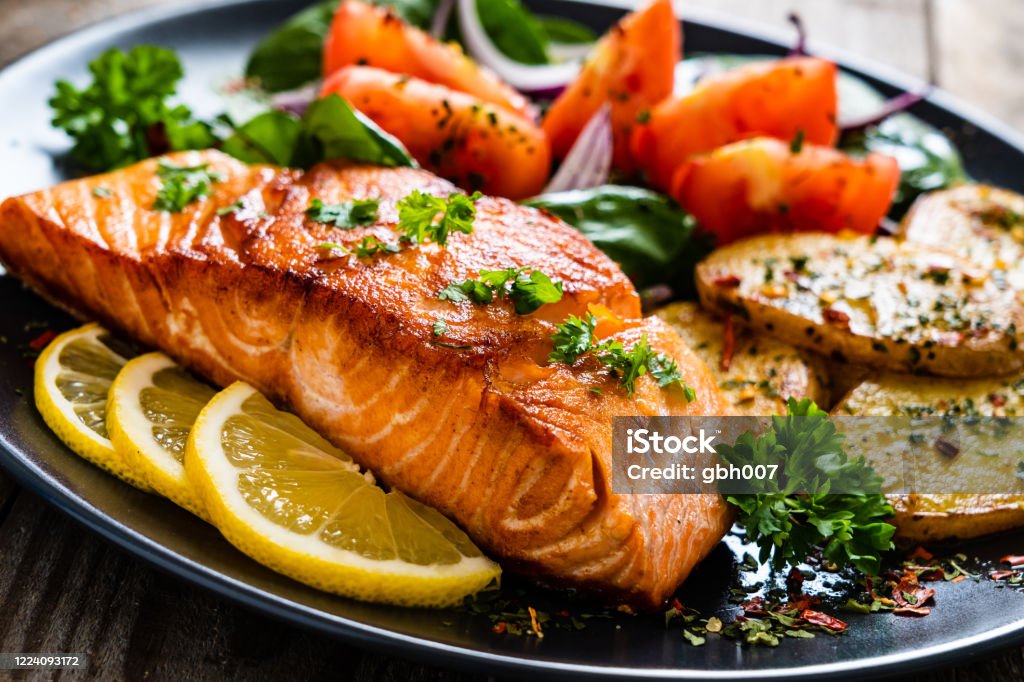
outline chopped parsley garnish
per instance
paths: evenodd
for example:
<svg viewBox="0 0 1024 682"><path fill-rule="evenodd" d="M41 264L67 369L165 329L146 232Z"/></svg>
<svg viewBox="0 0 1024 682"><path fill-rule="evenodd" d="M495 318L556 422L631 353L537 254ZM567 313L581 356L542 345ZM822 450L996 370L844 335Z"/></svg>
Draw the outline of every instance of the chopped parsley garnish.
<svg viewBox="0 0 1024 682"><path fill-rule="evenodd" d="M478 191L469 196L462 194L451 194L447 198L434 196L415 190L396 204L399 215L399 228L404 232L403 241L418 243L434 242L440 246L445 246L451 233L472 234L476 212L475 202L482 196Z"/></svg>
<svg viewBox="0 0 1024 682"><path fill-rule="evenodd" d="M790 143L790 152L795 155L801 152L805 143L805 132L802 128L797 130L797 131Z"/></svg>
<svg viewBox="0 0 1024 682"><path fill-rule="evenodd" d="M786 417L772 417L772 426L762 435L744 434L732 445L716 445L716 452L723 463L738 465L777 465L785 475L750 482L757 492L726 495L726 500L740 511L738 521L745 526L748 539L759 546L761 563L771 560L776 568L797 564L808 557L815 546L821 546L824 560L841 568L850 565L868 575L878 575L882 553L891 549L895 527L886 522L894 513L881 491L882 479L863 458L848 459L843 446L843 437L826 414L809 399L799 401L789 398ZM831 492L848 488L857 492L847 493Z"/></svg>
<svg viewBox="0 0 1024 682"><path fill-rule="evenodd" d="M381 253L396 253L401 249L396 245L379 241L374 235L365 236L355 247L354 252L357 258L370 258Z"/></svg>
<svg viewBox="0 0 1024 682"><path fill-rule="evenodd" d="M95 187L91 193L93 197L100 198L107 198L111 196L112 192L108 188L104 187Z"/></svg>
<svg viewBox="0 0 1024 682"><path fill-rule="evenodd" d="M111 47L88 65L93 81L81 90L66 81L56 82L56 94L48 101L54 113L52 124L65 131L75 142L70 155L79 163L91 169L103 171L121 167L168 151L207 148L215 141L209 125L195 120L187 106L169 103L184 72L173 50L142 44L126 52Z"/></svg>
<svg viewBox="0 0 1024 682"><path fill-rule="evenodd" d="M324 242L317 245L318 248L324 250L340 252L340 255L347 255L352 252L344 245L333 242Z"/></svg>
<svg viewBox="0 0 1024 682"><path fill-rule="evenodd" d="M549 356L549 361L573 365L581 356L592 352L609 370L612 375L617 377L629 396L634 395L636 379L650 373L662 389L679 384L688 402L695 400L695 392L683 380L676 361L663 354L653 352L645 335L628 350L620 341L595 341L595 331L598 320L589 312L583 319L572 315L556 327L557 331L551 338L555 348Z"/></svg>
<svg viewBox="0 0 1024 682"><path fill-rule="evenodd" d="M478 305L485 305L497 298L507 298L514 303L516 313L522 315L531 314L545 304L561 301L563 291L562 282L554 282L543 272L526 268L507 268L503 270L480 270L480 280L467 279L461 282L452 282L440 292L439 299L457 303L469 300Z"/></svg>
<svg viewBox="0 0 1024 682"><path fill-rule="evenodd" d="M372 199L346 201L340 204L324 204L320 198L314 198L306 212L306 216L313 221L331 225L344 229L350 229L363 225L370 225L377 222L379 201Z"/></svg>
<svg viewBox="0 0 1024 682"><path fill-rule="evenodd" d="M594 344L594 334L597 320L591 313L582 318L570 315L568 319L556 326L557 330L551 338L555 349L549 356L549 362L560 362L571 366L583 355L590 351Z"/></svg>
<svg viewBox="0 0 1024 682"><path fill-rule="evenodd" d="M244 208L244 204L242 200L238 200L233 203L227 206L221 208L217 210L217 216L223 216L234 213Z"/></svg>
<svg viewBox="0 0 1024 682"><path fill-rule="evenodd" d="M211 185L224 179L220 173L209 170L209 164L202 164L195 166L176 166L162 159L158 163L157 175L163 182L154 202L153 210L178 213L188 205L211 194Z"/></svg>
<svg viewBox="0 0 1024 682"><path fill-rule="evenodd" d="M444 335L447 331L448 327L447 322L443 319L439 318L433 323L432 328L433 334L436 336L440 336Z"/></svg>

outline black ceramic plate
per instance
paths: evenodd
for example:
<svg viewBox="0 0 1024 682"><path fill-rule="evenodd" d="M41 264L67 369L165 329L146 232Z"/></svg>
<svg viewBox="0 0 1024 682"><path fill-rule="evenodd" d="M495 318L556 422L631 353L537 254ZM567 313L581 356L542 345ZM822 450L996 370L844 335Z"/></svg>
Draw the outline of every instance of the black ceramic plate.
<svg viewBox="0 0 1024 682"><path fill-rule="evenodd" d="M787 641L777 649L747 648L717 637L698 649L685 644L678 630L665 630L658 618L596 619L581 631L550 630L544 639L494 635L487 617L459 612L437 613L358 603L313 591L256 565L223 541L215 530L161 499L138 492L76 458L45 428L31 400L31 360L25 357L25 344L45 328L64 330L73 322L5 276L0 279L0 464L23 483L96 532L159 567L264 613L369 646L446 665L468 667L495 674L538 674L576 678L655 678L668 679L829 678L904 673L961 659L1024 640L1024 594L983 581L938 586L938 607L929 618L917 620L884 615L851 617L847 636ZM219 113L212 87L239 73L252 44L305 3L294 0L233 1L150 10L102 24L59 41L9 67L0 76L0 197L47 186L63 178L60 156L68 143L49 127L46 100L56 79L84 77L87 62L108 46L153 43L174 47L183 58L188 75L182 97L203 116ZM973 177L1021 190L1024 144L1014 133L939 94L914 111L957 138ZM686 23L686 44L690 52L780 53L779 44L749 28L735 28L707 20ZM682 589L683 601L708 613L727 607L728 588L735 571L734 553L724 542ZM623 11L609 6L561 0L540 3L547 14L564 14L604 31ZM1011 535L976 542L959 550L987 561L1024 549L1024 535ZM839 59L888 94L913 85L901 77ZM555 608L579 607L564 596L529 593L530 602Z"/></svg>

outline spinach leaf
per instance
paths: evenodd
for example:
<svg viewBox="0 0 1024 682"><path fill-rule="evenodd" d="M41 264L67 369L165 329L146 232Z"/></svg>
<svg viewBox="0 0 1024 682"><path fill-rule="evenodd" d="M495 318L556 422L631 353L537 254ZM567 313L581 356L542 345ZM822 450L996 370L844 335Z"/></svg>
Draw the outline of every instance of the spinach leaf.
<svg viewBox="0 0 1024 682"><path fill-rule="evenodd" d="M967 179L959 152L950 140L939 130L910 114L901 114L887 119L877 126L845 134L840 141L840 147L849 154L858 155L873 152L893 157L898 161L901 171L901 178L889 217L898 220L903 216L917 197L924 193L945 188Z"/></svg>
<svg viewBox="0 0 1024 682"><path fill-rule="evenodd" d="M400 141L378 127L372 120L353 108L340 96L332 94L311 104L302 118L302 133L299 137L293 161L296 166L307 167L326 159L344 159L387 166L416 166L415 162Z"/></svg>
<svg viewBox="0 0 1024 682"><path fill-rule="evenodd" d="M250 56L245 72L247 78L257 79L267 92L276 92L294 89L321 77L323 44L328 34L335 10L340 0L324 0L295 15L259 43ZM388 6L401 18L411 24L423 28L428 28L440 0L376 0L373 4Z"/></svg>
<svg viewBox="0 0 1024 682"><path fill-rule="evenodd" d="M244 161L252 163L269 163L307 168L321 161L335 159L343 159L387 166L416 166L415 162L399 141L381 129L369 119L351 107L339 95L333 94L311 104L302 118L286 112L270 111L259 114L244 124L235 127L223 146L224 151Z"/></svg>
<svg viewBox="0 0 1024 682"><path fill-rule="evenodd" d="M498 48L511 59L526 64L544 64L549 62L547 47L547 38L541 23L517 0L477 0L476 5L483 27Z"/></svg>
<svg viewBox="0 0 1024 682"><path fill-rule="evenodd" d="M245 71L245 77L258 80L263 88L270 92L284 91L297 88L320 77L322 66L322 50L338 0L325 0L298 13L259 43L250 56Z"/></svg>
<svg viewBox="0 0 1024 682"><path fill-rule="evenodd" d="M599 248L620 264L625 272L641 287L662 283L670 285L678 296L685 298L695 298L694 269L698 261L710 252L712 244L708 237L696 234L697 225L693 218L664 196L638 187L608 185L594 188L544 194L523 203L548 210L579 230Z"/></svg>
<svg viewBox="0 0 1024 682"><path fill-rule="evenodd" d="M570 44L587 44L596 41L598 37L593 30L586 26L577 22L559 17L549 16L538 16L537 20L547 40L553 43Z"/></svg>

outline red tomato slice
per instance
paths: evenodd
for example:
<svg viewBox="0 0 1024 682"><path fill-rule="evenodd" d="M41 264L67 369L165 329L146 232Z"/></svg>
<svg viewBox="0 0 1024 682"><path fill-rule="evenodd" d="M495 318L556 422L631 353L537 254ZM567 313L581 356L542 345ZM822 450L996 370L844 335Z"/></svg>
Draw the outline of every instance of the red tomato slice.
<svg viewBox="0 0 1024 682"><path fill-rule="evenodd" d="M324 84L321 96L336 93L401 141L416 160L427 169L451 180L463 188L516 199L532 196L540 192L547 180L550 167L550 151L544 134L532 121L470 95L422 80L370 67L351 66L335 72Z"/></svg>
<svg viewBox="0 0 1024 682"><path fill-rule="evenodd" d="M718 246L759 233L814 231L838 232L844 230L872 233L888 211L900 178L900 171L896 159L872 153L862 159L854 159L833 148L805 144L799 152L794 152L789 144L773 138L758 138L728 145L709 154L695 157L678 169L672 181L671 195L687 210L693 214L702 228L716 235Z"/></svg>
<svg viewBox="0 0 1024 682"><path fill-rule="evenodd" d="M457 44L440 42L422 30L407 24L389 10L357 0L345 0L335 14L324 48L324 76L328 77L342 68L353 65L372 66L418 78L470 94L481 100L501 106L531 119L535 118L535 110L526 98L488 69L480 66L464 54Z"/></svg>
<svg viewBox="0 0 1024 682"><path fill-rule="evenodd" d="M655 0L646 7L628 15L598 42L578 77L551 106L541 124L551 141L553 155L562 159L587 123L605 102L610 102L614 139L614 167L627 171L635 167L630 158L629 140L638 115L671 94L674 80L674 68L680 58L681 32L669 0Z"/></svg>
<svg viewBox="0 0 1024 682"><path fill-rule="evenodd" d="M703 79L689 95L665 100L653 109L646 123L637 126L632 138L632 151L653 185L667 190L675 169L692 156L711 151L723 145L756 136L768 136L790 141L802 131L805 141L820 145L834 145L838 137L837 120L836 64L821 59L809 57L793 57L775 61L751 64Z"/></svg>

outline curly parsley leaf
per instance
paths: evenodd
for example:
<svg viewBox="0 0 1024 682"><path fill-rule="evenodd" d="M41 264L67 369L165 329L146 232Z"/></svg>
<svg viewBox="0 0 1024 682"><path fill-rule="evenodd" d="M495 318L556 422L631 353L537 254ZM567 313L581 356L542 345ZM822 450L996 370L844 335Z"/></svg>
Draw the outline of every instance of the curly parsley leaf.
<svg viewBox="0 0 1024 682"><path fill-rule="evenodd" d="M777 465L782 475L750 483L758 489L752 493L726 495L727 501L738 509L740 522L746 527L748 538L760 546L760 560L779 568L805 560L817 545L823 547L823 559L840 567L851 566L868 575L877 575L881 565L881 554L891 549L895 527L886 522L894 513L881 491L882 480L863 457L850 460L843 447L844 436L838 432L826 413L809 400L798 401L789 398L786 417L773 416L771 427L761 436L745 433L732 445L716 445L716 451L722 462L738 465ZM832 488L859 491L854 493L830 493Z"/></svg>
<svg viewBox="0 0 1024 682"><path fill-rule="evenodd" d="M172 150L199 149L211 146L216 141L208 124L195 120L187 107L169 103L183 75L182 67L173 50L141 44L126 52L111 47L88 65L94 80L82 90L64 80L56 82L56 94L48 101L54 113L52 123L74 139L71 157L87 169L101 171L117 168Z"/></svg>
<svg viewBox="0 0 1024 682"><path fill-rule="evenodd" d="M450 233L472 234L476 213L475 202L482 196L478 191L469 196L462 194L452 194L445 198L424 193L419 190L415 190L397 203L399 218L399 227L404 233L403 240L414 243L432 242L445 247Z"/></svg>
<svg viewBox="0 0 1024 682"><path fill-rule="evenodd" d="M324 204L320 198L313 198L305 215L312 221L331 225L344 229L350 229L360 226L370 225L377 222L379 203L376 199L357 199L344 202L340 204Z"/></svg>
<svg viewBox="0 0 1024 682"><path fill-rule="evenodd" d="M549 355L549 362L558 362L570 365L574 364L579 358L590 351L594 345L597 320L593 315L588 313L583 318L571 315L563 322L556 325L556 333L551 336L554 349Z"/></svg>
<svg viewBox="0 0 1024 682"><path fill-rule="evenodd" d="M653 351L645 335L631 347L627 348L619 341L597 341L595 334L597 319L589 312L583 319L572 315L563 323L556 325L557 332L551 337L555 349L549 356L549 361L572 365L582 356L591 352L607 367L612 375L619 378L620 383L630 397L634 394L637 379L649 373L663 389L679 384L687 401L696 400L695 392L683 380L676 361L665 355Z"/></svg>
<svg viewBox="0 0 1024 682"><path fill-rule="evenodd" d="M220 181L224 178L220 173L210 170L208 163L195 166L177 166L161 159L158 163L156 174L163 182L154 201L153 210L176 213L181 211L188 205L209 195L212 190L212 184Z"/></svg>
<svg viewBox="0 0 1024 682"><path fill-rule="evenodd" d="M474 303L482 305L490 303L496 298L507 298L514 303L516 313L522 315L531 314L545 304L561 301L563 286L561 282L554 282L543 272L526 268L507 268L502 270L480 270L480 280L467 279L461 282L451 282L439 295L440 299L457 303L470 300Z"/></svg>
<svg viewBox="0 0 1024 682"><path fill-rule="evenodd" d="M387 254L396 253L401 249L396 245L378 240L375 236L370 235L363 238L357 243L352 251L357 258L371 258L379 254Z"/></svg>

